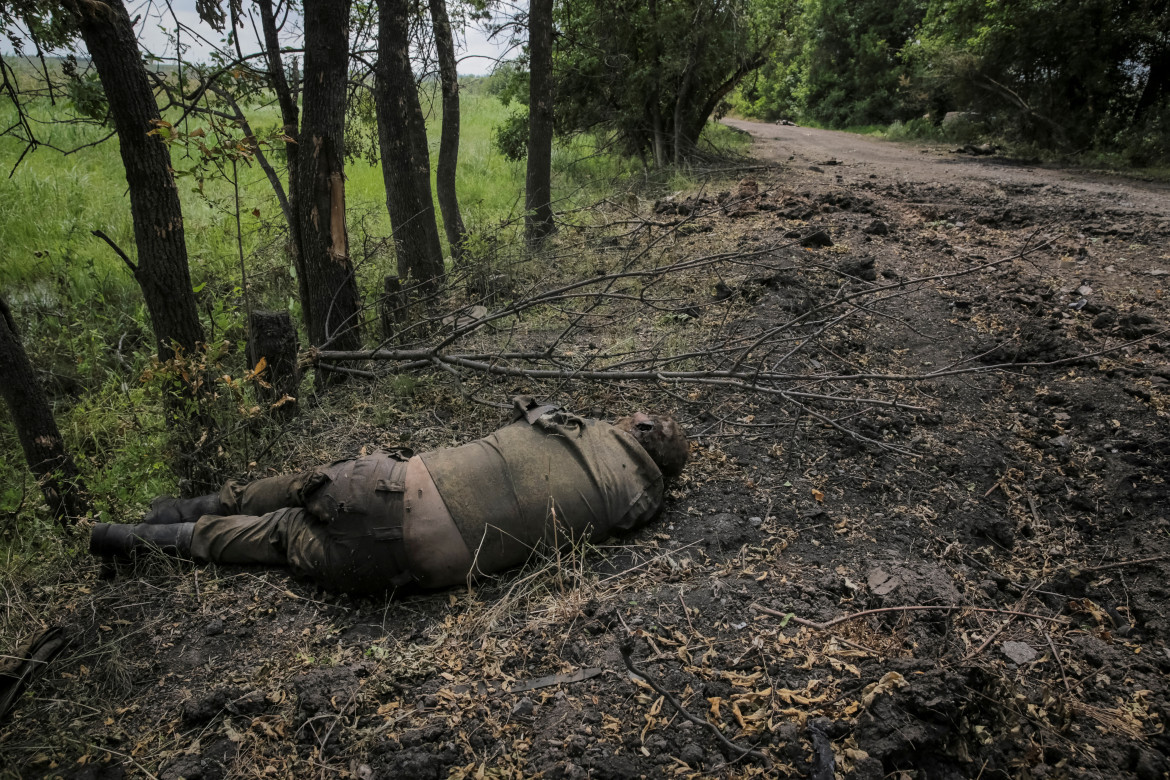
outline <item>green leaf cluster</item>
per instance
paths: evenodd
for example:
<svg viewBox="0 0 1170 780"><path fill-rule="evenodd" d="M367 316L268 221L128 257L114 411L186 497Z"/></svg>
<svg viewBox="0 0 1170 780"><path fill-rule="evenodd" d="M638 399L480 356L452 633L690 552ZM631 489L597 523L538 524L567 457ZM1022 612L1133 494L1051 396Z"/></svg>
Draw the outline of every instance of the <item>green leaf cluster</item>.
<svg viewBox="0 0 1170 780"><path fill-rule="evenodd" d="M984 136L1071 153L1112 150L1129 154L1134 163L1170 159L1170 1L1159 0L800 0L794 22L787 25L767 64L738 91L734 107L746 114L770 119L786 117L838 127L895 123L925 128L924 117L938 129L948 114L961 116L965 128L975 126Z"/></svg>
<svg viewBox="0 0 1170 780"><path fill-rule="evenodd" d="M558 39L554 63L556 119L560 133L606 130L615 135L626 153L675 158L675 145L685 157L711 113L722 110L723 100L739 82L762 64L783 30L792 2L781 0L625 0L601 3L584 0L566 0L557 6Z"/></svg>

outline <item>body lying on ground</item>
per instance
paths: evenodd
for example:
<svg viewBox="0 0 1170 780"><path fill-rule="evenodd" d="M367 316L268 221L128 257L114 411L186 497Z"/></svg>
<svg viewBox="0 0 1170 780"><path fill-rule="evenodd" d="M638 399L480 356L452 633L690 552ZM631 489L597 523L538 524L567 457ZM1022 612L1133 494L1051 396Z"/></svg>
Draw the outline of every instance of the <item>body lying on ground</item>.
<svg viewBox="0 0 1170 780"><path fill-rule="evenodd" d="M185 500L157 499L142 525L96 524L91 537L91 553L121 560L147 549L203 562L284 566L333 590L359 594L449 586L524 563L536 549L552 550L581 539L596 540L643 525L661 513L665 481L678 475L687 459L688 448L682 429L671 417L638 413L611 424L583 418L520 396L514 421L489 436L462 446L404 458L384 451L298 473L249 482L229 482L216 494Z"/></svg>

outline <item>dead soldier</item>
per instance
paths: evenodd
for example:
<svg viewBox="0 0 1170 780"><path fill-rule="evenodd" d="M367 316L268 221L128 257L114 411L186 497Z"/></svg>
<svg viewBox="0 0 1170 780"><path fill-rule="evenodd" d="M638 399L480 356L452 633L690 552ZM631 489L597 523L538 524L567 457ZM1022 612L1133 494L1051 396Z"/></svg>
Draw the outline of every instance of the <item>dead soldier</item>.
<svg viewBox="0 0 1170 780"><path fill-rule="evenodd" d="M655 518L662 508L664 482L680 474L689 454L683 429L671 417L638 413L611 424L582 418L519 396L513 422L482 440L401 460L382 452L290 475L268 478L249 483L229 482L216 494L185 500L157 498L142 525L96 524L89 545L92 554L123 561L144 548L203 562L284 566L331 589L353 593L378 593L407 587L442 588L524 563L536 548L553 549L580 538L601 539L613 532L630 530Z"/></svg>

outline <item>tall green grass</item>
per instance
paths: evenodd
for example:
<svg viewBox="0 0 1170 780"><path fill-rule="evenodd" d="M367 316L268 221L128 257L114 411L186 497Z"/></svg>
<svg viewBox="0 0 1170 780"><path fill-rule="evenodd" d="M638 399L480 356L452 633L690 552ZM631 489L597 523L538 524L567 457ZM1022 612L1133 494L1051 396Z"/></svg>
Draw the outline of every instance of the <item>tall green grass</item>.
<svg viewBox="0 0 1170 780"><path fill-rule="evenodd" d="M134 286L125 265L90 231L101 228L133 257L134 245L128 198L116 138L68 156L43 147L26 156L9 178L0 179L0 197L7 207L0 211L0 284L34 295L61 273L69 275L81 294L101 285L107 294ZM492 96L469 89L462 96L461 145L457 184L464 223L473 232L490 231L522 214L525 164L507 160L495 150L492 140L495 125L506 117L508 109ZM198 194L190 178L178 179L194 285L221 284L225 278L239 283L232 191L229 181L209 179ZM631 175L637 167L612 155L595 154L591 140L579 138L557 147L554 156L554 193L559 200L601 196L615 178ZM381 166L353 159L347 165L347 202L352 213L350 229L359 235L388 236L392 230L387 216ZM244 254L250 257L274 239L264 228L280 217L269 183L258 166L239 165ZM51 126L51 144L69 150L102 137L104 129L75 124ZM440 123L438 105L430 106L428 128L433 168L436 164ZM0 138L0 163L11 167L24 148L14 138ZM267 108L254 110L249 118L256 130L277 125L276 111ZM173 166L181 172L192 169L197 161L177 144L172 150ZM16 115L10 103L0 104L0 123L9 124ZM33 107L47 123L55 110L45 105ZM192 117L182 129L189 132L201 125ZM369 273L386 272L387 268L370 268Z"/></svg>

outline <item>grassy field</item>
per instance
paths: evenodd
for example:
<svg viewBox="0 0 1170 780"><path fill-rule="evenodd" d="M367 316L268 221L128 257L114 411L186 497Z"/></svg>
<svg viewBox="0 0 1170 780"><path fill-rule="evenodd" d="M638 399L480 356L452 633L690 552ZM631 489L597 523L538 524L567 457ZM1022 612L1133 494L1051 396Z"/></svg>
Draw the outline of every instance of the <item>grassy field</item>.
<svg viewBox="0 0 1170 780"><path fill-rule="evenodd" d="M133 516L152 495L176 490L176 478L166 463L167 435L161 420L159 388L141 379L151 362L154 344L141 294L124 263L90 231L102 229L133 257L134 243L125 179L116 139L66 155L48 148L36 149L12 169L24 148L14 138L0 138L0 161L11 174L0 179L0 288L11 305L27 348L54 403L58 423L106 519ZM248 295L246 302L236 238L234 190L227 171L207 172L197 187L198 153L177 142L172 148L172 164L178 173L192 278L210 342L229 342L222 371L238 376L245 368L240 352L245 307L289 309L299 321L296 285L284 246L283 219L270 185L258 166L238 165L242 240ZM523 206L524 163L506 160L493 146L493 131L511 112L485 89L486 79L472 79L463 90L458 190L467 228L489 245L502 246L517 241ZM381 168L367 153L376 146L374 127L353 124L354 147L360 156L347 162L347 201L351 247L365 299L371 301L394 264ZM639 162L597 152L593 138L577 138L554 149L554 196L558 212L584 207L612 194L648 184ZM6 413L0 415L0 552L34 548L54 534L40 533L49 522ZM101 138L107 131L89 124L53 124L68 109L43 103L32 107L45 141L60 149L73 149ZM247 108L254 129L260 136L279 123L273 107ZM247 467L248 428L241 439L223 443L233 461ZM686 175L669 171L651 182L657 189L686 187ZM433 165L437 163L438 105L431 105L428 124ZM721 143L733 147L744 140L713 127ZM7 127L16 113L10 103L0 104L0 119ZM176 129L190 134L202 125L193 119Z"/></svg>
<svg viewBox="0 0 1170 780"><path fill-rule="evenodd" d="M9 206L0 213L0 281L7 289L26 287L29 295L64 271L84 291L129 283L124 266L101 241L90 236L92 229L102 229L133 255L132 229L124 176L115 138L68 156L46 148L35 150L0 185L0 197ZM498 100L473 86L463 94L460 160L457 183L465 223L472 232L489 232L522 212L524 165L504 158L492 146L493 129L509 112ZM237 276L233 193L229 179L211 177L199 193L188 178L179 179L194 284ZM614 179L632 175L635 167L613 156L593 156L589 139L579 139L555 149L556 198L573 201L596 196L609 189ZM356 158L347 164L347 200L356 250L362 238L390 234L380 165ZM271 223L280 219L272 189L258 166L239 166L245 255L259 253L271 238ZM89 125L48 125L47 143L68 150L102 137L104 130ZM0 138L0 159L9 170L24 147L13 138ZM274 108L257 108L249 118L257 131L276 126L278 118ZM178 144L173 149L174 167L181 173L195 169L197 158ZM440 127L436 105L427 122L434 166ZM373 145L373 126L355 130L363 145ZM15 115L11 104L0 105L0 121L9 124ZM46 122L58 111L46 105L37 106ZM202 126L193 118L182 127L188 133Z"/></svg>

